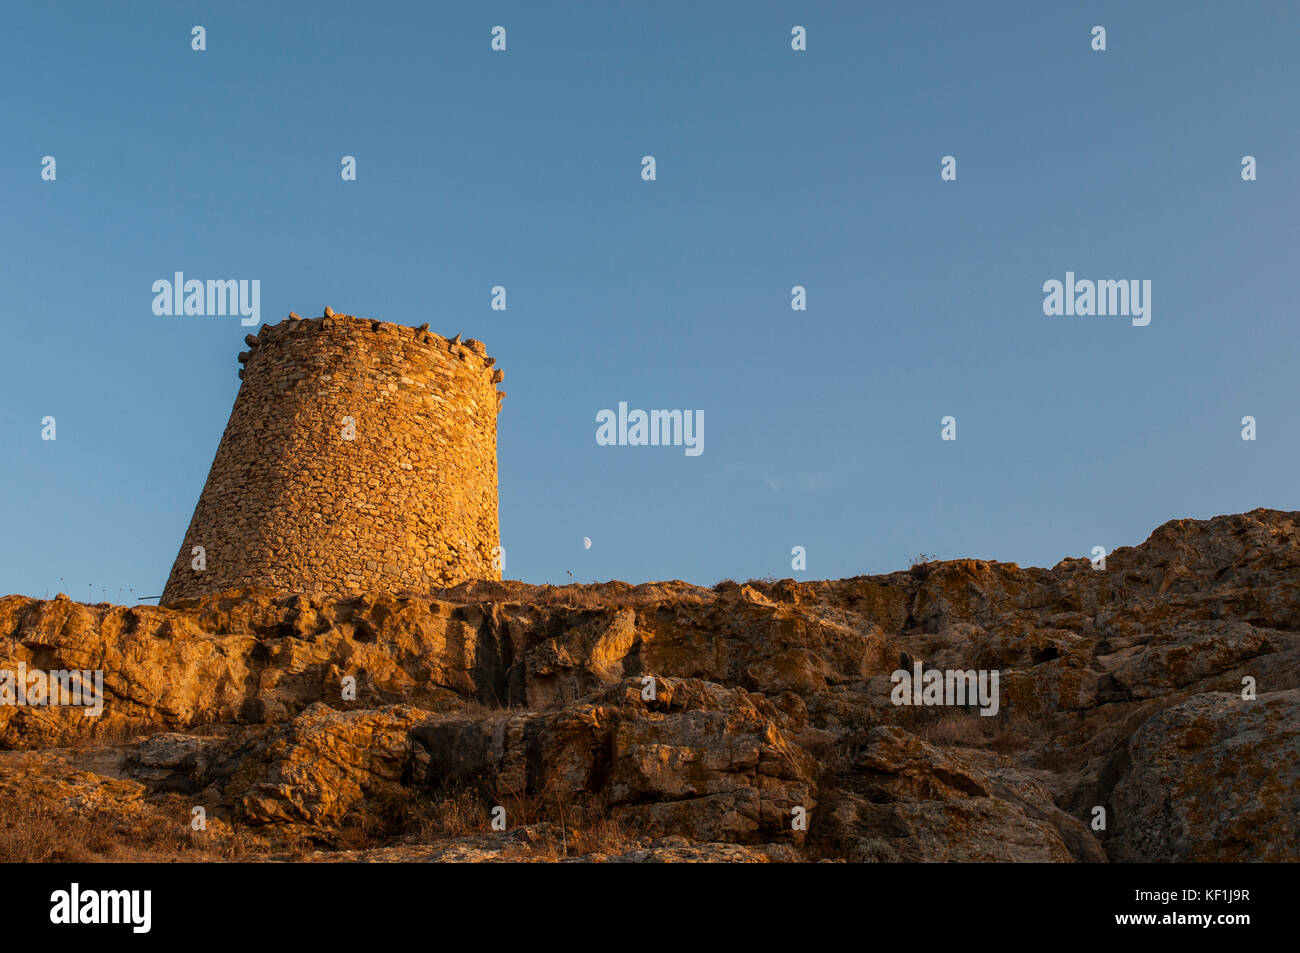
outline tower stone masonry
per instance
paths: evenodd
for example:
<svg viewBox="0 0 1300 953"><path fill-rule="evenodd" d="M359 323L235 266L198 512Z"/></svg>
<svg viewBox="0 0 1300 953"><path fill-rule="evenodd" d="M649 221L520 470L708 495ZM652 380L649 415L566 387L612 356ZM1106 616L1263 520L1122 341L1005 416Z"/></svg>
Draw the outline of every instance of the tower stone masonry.
<svg viewBox="0 0 1300 953"><path fill-rule="evenodd" d="M327 308L323 318L287 320L245 337L250 349L240 354L242 385L163 595L162 604L237 587L259 586L280 591L345 594L369 591L425 593L471 579L500 579L496 437L497 416L504 393L495 387L504 377L480 341L445 338L418 328L336 314Z"/></svg>

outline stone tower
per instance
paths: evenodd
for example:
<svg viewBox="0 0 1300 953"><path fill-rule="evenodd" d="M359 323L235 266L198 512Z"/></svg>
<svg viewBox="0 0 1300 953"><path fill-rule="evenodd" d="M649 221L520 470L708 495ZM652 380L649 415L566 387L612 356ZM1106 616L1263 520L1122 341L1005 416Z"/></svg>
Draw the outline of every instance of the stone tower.
<svg viewBox="0 0 1300 953"><path fill-rule="evenodd" d="M353 593L366 590L427 592L469 579L501 579L495 549L499 543L495 424L503 392L495 388L504 376L479 341L444 338L419 328L334 314L328 307L321 319L290 319L246 337L250 350L240 354L242 386L162 597L162 603L236 587L261 586L287 592Z"/></svg>

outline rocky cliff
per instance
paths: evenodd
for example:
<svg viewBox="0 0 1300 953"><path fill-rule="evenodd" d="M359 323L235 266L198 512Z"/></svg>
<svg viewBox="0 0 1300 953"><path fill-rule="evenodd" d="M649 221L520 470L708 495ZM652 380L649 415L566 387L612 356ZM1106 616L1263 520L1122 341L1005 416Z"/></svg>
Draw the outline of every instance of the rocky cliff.
<svg viewBox="0 0 1300 953"><path fill-rule="evenodd" d="M0 852L8 859L120 858L357 860L1118 861L1300 860L1300 514L1259 509L1243 515L1166 522L1145 543L1110 553L1103 570L1070 558L1049 570L973 560L923 563L893 574L830 581L534 587L517 583L468 583L441 593L323 597L237 590L159 608L0 598L0 670L102 670L106 703L97 717L71 707L0 705ZM967 705L898 705L893 672L918 670L998 672L997 714Z"/></svg>

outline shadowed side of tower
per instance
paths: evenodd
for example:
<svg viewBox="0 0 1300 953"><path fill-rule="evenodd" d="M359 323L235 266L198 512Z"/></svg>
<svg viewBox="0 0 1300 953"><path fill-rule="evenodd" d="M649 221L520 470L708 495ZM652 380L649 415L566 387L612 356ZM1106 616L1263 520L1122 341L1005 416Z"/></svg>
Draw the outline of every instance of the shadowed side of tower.
<svg viewBox="0 0 1300 953"><path fill-rule="evenodd" d="M209 474L162 597L162 603L243 586L260 586L287 592L427 591L471 579L500 579L494 563L499 542L495 424L503 392L495 388L504 376L479 341L451 339L406 326L331 313L322 318L286 320L249 336L241 387Z"/></svg>

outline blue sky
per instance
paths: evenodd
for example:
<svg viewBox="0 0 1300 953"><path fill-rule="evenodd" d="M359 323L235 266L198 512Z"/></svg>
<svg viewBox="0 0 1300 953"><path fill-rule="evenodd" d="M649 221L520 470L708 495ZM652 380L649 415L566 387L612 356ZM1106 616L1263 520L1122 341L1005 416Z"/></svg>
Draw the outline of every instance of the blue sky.
<svg viewBox="0 0 1300 953"><path fill-rule="evenodd" d="M1268 507L1300 510L1295 261L1300 215L1300 6L1293 3L948 3L362 4L15 4L0 35L0 257L7 361L0 377L0 591L117 599L161 593L237 391L238 317L155 317L151 283L172 276L260 279L263 322L333 309L482 339L507 375L499 430L500 516L509 577L535 582L845 576L904 568L917 552L1042 564L1140 541L1162 521ZM1042 284L1065 276L1152 280L1152 323L1139 329L1121 317L1045 317ZM618 405L704 410L706 451L596 445L596 413ZM940 182L940 157L957 157L958 181ZM341 156L357 156L358 181L340 180ZM488 49L495 24L507 27L507 52ZM807 27L808 51L790 50L793 25ZM807 287L808 311L790 310L793 285ZM488 307L495 284L507 287L508 311ZM942 416L957 417L957 441L940 440ZM1255 155L1259 180L1242 182L1239 163ZM194 24L207 28L207 51L189 49ZM1258 440L1240 439L1242 416L1258 419ZM1095 24L1107 27L1107 51L1089 49ZM807 548L807 571L791 571L792 546ZM641 158L656 157L658 180L641 181ZM57 158L57 180L41 181L42 156ZM57 440L40 439L44 416L57 418Z"/></svg>

